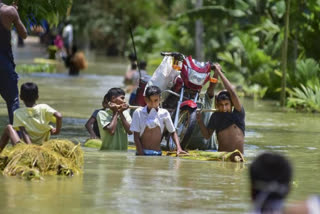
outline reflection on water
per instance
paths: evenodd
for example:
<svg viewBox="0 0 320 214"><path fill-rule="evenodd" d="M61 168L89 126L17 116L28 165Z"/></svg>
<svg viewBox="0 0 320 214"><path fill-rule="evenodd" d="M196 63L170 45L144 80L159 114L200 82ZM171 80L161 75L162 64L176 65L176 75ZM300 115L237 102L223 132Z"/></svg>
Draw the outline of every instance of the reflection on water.
<svg viewBox="0 0 320 214"><path fill-rule="evenodd" d="M245 157L248 162L244 164L236 163L212 162L185 160L172 157L136 157L133 152L123 153L103 152L93 149L85 148L85 163L83 175L71 178L57 177L45 177L45 181L28 182L14 177L0 176L0 201L1 213L33 213L37 212L54 213L225 213L242 213L249 210L250 205L248 180L247 172L249 163L261 152L269 150L276 151L289 156L294 164L294 185L289 196L289 202L303 198L312 193L319 193L318 189L320 181L316 179L320 161L319 153L320 125L319 115L309 114L300 114L283 112L271 102L261 101L243 100L246 111L246 134ZM70 138L82 142L89 136L83 125L94 110L101 107L102 98L109 88L122 86L123 76L104 75L117 68L126 69L120 61L112 61L110 68L108 62L99 62L96 73L93 69L83 73L77 77L69 77L66 73L21 75L19 84L30 80L38 84L40 93L39 103L46 103L63 113L63 128L60 137ZM6 110L3 100L0 100L0 130L6 123ZM99 70L99 65L104 70Z"/></svg>

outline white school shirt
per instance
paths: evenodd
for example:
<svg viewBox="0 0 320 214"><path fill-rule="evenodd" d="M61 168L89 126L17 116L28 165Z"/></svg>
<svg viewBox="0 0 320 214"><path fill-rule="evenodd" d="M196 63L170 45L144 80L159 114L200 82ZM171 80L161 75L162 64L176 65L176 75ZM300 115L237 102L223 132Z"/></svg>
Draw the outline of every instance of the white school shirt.
<svg viewBox="0 0 320 214"><path fill-rule="evenodd" d="M307 204L308 212L310 214L319 214L320 212L320 197L318 196L313 196L309 197L306 203Z"/></svg>
<svg viewBox="0 0 320 214"><path fill-rule="evenodd" d="M141 137L147 125L150 128L154 128L158 126L160 127L161 133L163 133L165 127L172 134L175 130L171 117L169 113L166 109L160 108L159 107L157 112L154 108L148 114L147 110L147 106L143 107L141 107L135 110L133 114L132 123L131 121L130 131L135 132L139 132Z"/></svg>

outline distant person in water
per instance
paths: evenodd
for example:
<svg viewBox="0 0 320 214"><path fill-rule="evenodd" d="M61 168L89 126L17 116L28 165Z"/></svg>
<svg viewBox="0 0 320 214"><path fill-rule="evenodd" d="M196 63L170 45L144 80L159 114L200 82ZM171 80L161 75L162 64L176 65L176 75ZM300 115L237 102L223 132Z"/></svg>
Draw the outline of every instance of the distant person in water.
<svg viewBox="0 0 320 214"><path fill-rule="evenodd" d="M138 108L133 114L133 119L131 124L130 129L134 134L134 141L136 145L137 155L148 155L157 156L162 154L160 147L162 136L165 129L170 133L177 148L177 155L182 154L186 154L186 152L182 150L180 144L179 139L174 126L172 122L171 117L168 111L159 107L161 91L159 87L155 86L149 86L146 90L145 96L146 106Z"/></svg>
<svg viewBox="0 0 320 214"><path fill-rule="evenodd" d="M215 64L214 68L215 72L221 79L226 90L221 91L216 95L215 100L215 104L217 111L212 114L209 122L206 127L204 123L200 112L197 112L197 120L202 134L206 139L210 138L214 131L216 131L217 138L218 144L218 151L222 151L231 152L237 149L243 154L244 141L245 129L245 112L243 107L237 95L235 90L229 81L224 75L221 70L221 66L219 64Z"/></svg>
<svg viewBox="0 0 320 214"><path fill-rule="evenodd" d="M120 88L111 88L105 96L108 106L105 110L100 110L97 115L98 126L102 141L101 150L118 150L127 151L128 143L128 135L133 134L130 130L131 116L127 110L129 107L125 102L125 92Z"/></svg>
<svg viewBox="0 0 320 214"><path fill-rule="evenodd" d="M137 70L137 59L134 53L130 53L128 57L128 58L130 62L130 64L129 64L125 74L123 83L126 85L132 85L133 75L136 70ZM132 91L127 91L130 92Z"/></svg>
<svg viewBox="0 0 320 214"><path fill-rule="evenodd" d="M101 109L97 109L93 112L91 116L86 123L85 126L90 135L91 140L92 139L95 139L100 138L100 134L98 125L97 116L99 112L99 111L104 110L108 107L109 107L108 104L107 95L105 95L102 102L102 107Z"/></svg>
<svg viewBox="0 0 320 214"><path fill-rule="evenodd" d="M71 76L75 76L79 75L80 70L87 68L87 63L83 52L78 50L77 46L74 45L72 48L71 55L68 55L66 59L65 60L65 64L69 69L69 75Z"/></svg>
<svg viewBox="0 0 320 214"><path fill-rule="evenodd" d="M290 163L286 158L279 154L273 153L263 153L258 156L252 163L249 168L249 172L251 189L251 198L253 203L254 209L252 214L279 214L284 212L284 202L290 190L290 185L292 178L292 167Z"/></svg>
<svg viewBox="0 0 320 214"><path fill-rule="evenodd" d="M12 124L13 120L13 113L19 106L19 95L17 83L18 83L18 76L15 70L15 65L12 52L11 41L11 29L13 24L16 29L20 38L26 39L27 35L27 32L25 27L21 21L18 12L18 8L16 4L11 6L3 4L1 0L0 1L0 93L3 99L6 101L8 112L10 124Z"/></svg>
<svg viewBox="0 0 320 214"><path fill-rule="evenodd" d="M21 85L21 91L20 98L24 103L26 107L20 108L14 112L14 116L13 125L8 125L5 129L3 134L0 140L0 153L6 145L10 138L13 145L22 142L16 131L20 131L22 137L22 141L30 145L31 143L40 145L45 141L49 140L51 134L55 135L59 134L61 129L62 123L62 115L57 111L46 104L36 104L36 102L39 97L38 92L38 88L36 84L31 82L28 82ZM51 122L56 124L55 128L50 125Z"/></svg>
<svg viewBox="0 0 320 214"><path fill-rule="evenodd" d="M129 104L132 105L137 105L136 100L137 92L138 86L139 88L140 79L147 83L151 77L147 74L146 68L147 64L146 61L142 60L139 64L140 74L138 69L135 70L132 76L132 84L130 90L131 92L129 100Z"/></svg>

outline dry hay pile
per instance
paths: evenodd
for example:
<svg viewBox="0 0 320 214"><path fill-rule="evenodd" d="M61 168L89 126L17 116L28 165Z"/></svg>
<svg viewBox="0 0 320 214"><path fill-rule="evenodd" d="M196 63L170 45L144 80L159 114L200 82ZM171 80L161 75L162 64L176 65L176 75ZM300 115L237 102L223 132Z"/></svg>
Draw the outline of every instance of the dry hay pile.
<svg viewBox="0 0 320 214"><path fill-rule="evenodd" d="M44 143L42 146L34 145L29 145L22 143L10 148L6 148L2 153L0 157L0 168L3 172L4 175L15 176L17 175L27 179L34 179L41 178L41 175L65 175L70 176L81 173L83 164L83 152L79 144L75 144L69 140L61 139L55 139Z"/></svg>

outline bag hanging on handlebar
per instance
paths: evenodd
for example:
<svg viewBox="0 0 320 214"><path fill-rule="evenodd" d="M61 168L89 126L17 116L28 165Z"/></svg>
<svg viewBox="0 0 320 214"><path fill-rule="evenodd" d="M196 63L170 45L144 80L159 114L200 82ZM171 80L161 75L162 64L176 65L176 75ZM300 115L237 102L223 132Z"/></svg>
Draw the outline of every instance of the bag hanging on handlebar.
<svg viewBox="0 0 320 214"><path fill-rule="evenodd" d="M160 64L153 74L151 78L148 82L146 86L146 87L154 85L154 86L158 86L161 90L162 91L172 87L174 83L174 79L179 75L179 72L172 68L173 61L173 57L169 56L165 56Z"/></svg>

